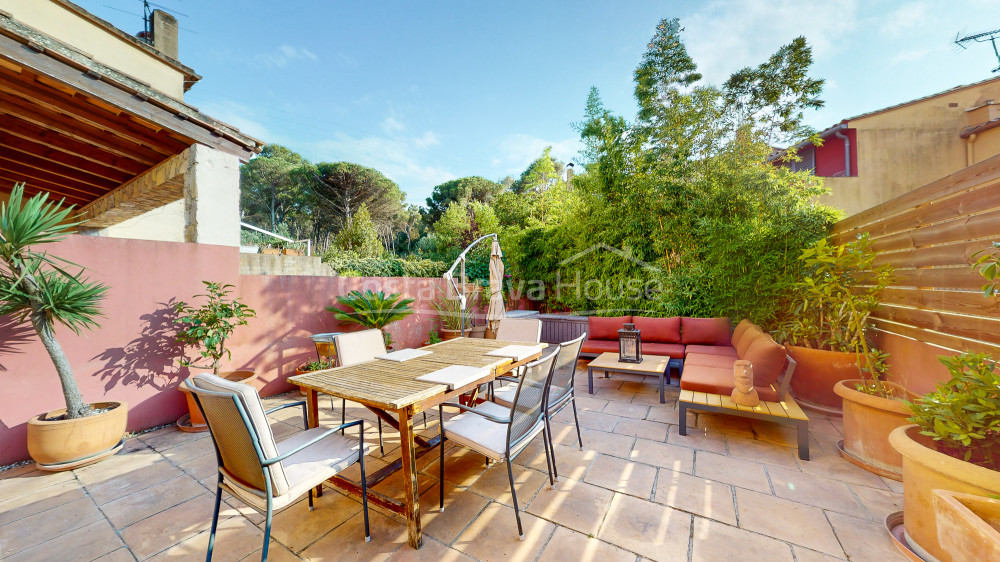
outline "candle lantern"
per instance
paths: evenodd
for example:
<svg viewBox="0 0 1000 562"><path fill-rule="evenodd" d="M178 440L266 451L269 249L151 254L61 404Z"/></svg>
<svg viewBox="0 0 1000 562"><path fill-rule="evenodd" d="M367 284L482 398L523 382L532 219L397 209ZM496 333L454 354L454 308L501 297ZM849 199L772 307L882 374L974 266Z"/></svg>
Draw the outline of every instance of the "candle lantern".
<svg viewBox="0 0 1000 562"><path fill-rule="evenodd" d="M641 330L636 329L634 324L630 323L625 323L622 329L618 330L619 342L619 362L634 363L641 363L642 359L641 348Z"/></svg>

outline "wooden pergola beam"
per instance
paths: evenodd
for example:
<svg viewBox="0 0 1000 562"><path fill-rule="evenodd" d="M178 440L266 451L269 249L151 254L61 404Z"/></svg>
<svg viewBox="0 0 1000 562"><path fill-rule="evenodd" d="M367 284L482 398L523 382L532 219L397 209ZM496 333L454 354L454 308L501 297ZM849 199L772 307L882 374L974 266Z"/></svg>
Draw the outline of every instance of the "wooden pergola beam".
<svg viewBox="0 0 1000 562"><path fill-rule="evenodd" d="M91 161L72 153L63 152L40 143L36 143L10 134L2 129L0 124L0 147L36 157L90 174L114 182L116 186L130 179L135 175L108 166Z"/></svg>
<svg viewBox="0 0 1000 562"><path fill-rule="evenodd" d="M66 190L81 195L95 197L111 191L113 187L104 188L84 183L71 179L63 177L51 172L31 167L19 161L7 158L5 154L0 154L0 168L15 176L22 176L26 180L30 178L46 182L49 184L62 187L62 193Z"/></svg>
<svg viewBox="0 0 1000 562"><path fill-rule="evenodd" d="M131 177L148 169L149 165L136 161L131 158L110 153L88 144L65 136L57 132L46 129L37 125L0 112L0 131L32 143L40 144L55 150L127 173Z"/></svg>

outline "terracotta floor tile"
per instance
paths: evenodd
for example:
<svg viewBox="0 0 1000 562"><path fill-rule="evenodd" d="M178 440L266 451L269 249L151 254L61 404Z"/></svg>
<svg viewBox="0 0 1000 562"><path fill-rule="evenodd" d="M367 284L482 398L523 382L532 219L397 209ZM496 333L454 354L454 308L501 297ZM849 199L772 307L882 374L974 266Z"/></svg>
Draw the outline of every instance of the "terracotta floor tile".
<svg viewBox="0 0 1000 562"><path fill-rule="evenodd" d="M698 515L734 525L737 521L732 489L730 485L679 472L661 469L658 475L654 499L655 502Z"/></svg>
<svg viewBox="0 0 1000 562"><path fill-rule="evenodd" d="M597 451L597 452L623 458L628 458L636 438L628 436L613 434L595 430L584 430L582 433L584 449ZM571 447L577 445L576 435L574 434L572 440L564 440L560 443Z"/></svg>
<svg viewBox="0 0 1000 562"><path fill-rule="evenodd" d="M421 548L416 550L409 547L408 545L401 548L387 559L394 562L457 562L472 561L473 559L467 555L449 547L433 539L425 536Z"/></svg>
<svg viewBox="0 0 1000 562"><path fill-rule="evenodd" d="M838 454L829 453L825 454L811 454L810 461L800 463L801 470L806 473L823 478L858 484L881 489L888 489L888 487L880 477L850 463L846 461Z"/></svg>
<svg viewBox="0 0 1000 562"><path fill-rule="evenodd" d="M579 412L581 429L594 429L608 432L612 432L620 418L614 415L590 411Z"/></svg>
<svg viewBox="0 0 1000 562"><path fill-rule="evenodd" d="M475 521L453 542L452 547L476 559L486 562L504 560L534 560L548 541L555 528L553 524L526 512L520 512L525 540L519 540L514 509L492 502Z"/></svg>
<svg viewBox="0 0 1000 562"><path fill-rule="evenodd" d="M692 473L693 467L695 453L693 449L645 439L637 439L629 457L631 461L682 472Z"/></svg>
<svg viewBox="0 0 1000 562"><path fill-rule="evenodd" d="M655 404L650 408L646 418L647 420L676 425L679 423L679 411L675 408L671 406L669 399L666 405ZM695 421L695 417L693 412L688 412L689 427L694 427Z"/></svg>
<svg viewBox="0 0 1000 562"><path fill-rule="evenodd" d="M492 465L469 489L471 491L506 505L513 507L509 478L505 460ZM512 469L519 504L522 508L527 505L543 486L547 489L550 485L547 473L513 464ZM544 455L542 459L544 467Z"/></svg>
<svg viewBox="0 0 1000 562"><path fill-rule="evenodd" d="M322 497L314 499L314 511L309 511L307 502L304 498L274 516L271 532L271 536L294 552L299 552L333 529L362 511L362 505L353 499L335 492L325 492ZM263 523L258 523L258 527L263 529ZM374 510L370 509L370 514L375 514Z"/></svg>
<svg viewBox="0 0 1000 562"><path fill-rule="evenodd" d="M175 447L162 451L163 456L175 464L179 464L209 454L214 454L215 450L211 439L201 439L182 444ZM274 439L281 440L276 435ZM281 424L279 422L273 425Z"/></svg>
<svg viewBox="0 0 1000 562"><path fill-rule="evenodd" d="M87 486L87 490L99 506L136 492L151 488L155 489L162 483L184 474L179 468L163 459L156 462L133 468L114 477L97 482Z"/></svg>
<svg viewBox="0 0 1000 562"><path fill-rule="evenodd" d="M612 400L624 402L630 402L635 398L636 394L635 392L627 392L619 390L615 387L609 386L603 388L599 387L595 378L595 391L594 396L600 399Z"/></svg>
<svg viewBox="0 0 1000 562"><path fill-rule="evenodd" d="M373 510L370 515L371 542L365 543L363 517L360 512L298 554L303 560L325 560L350 561L385 560L402 547L408 548L406 526Z"/></svg>
<svg viewBox="0 0 1000 562"><path fill-rule="evenodd" d="M687 556L691 526L691 515L667 507L628 496L617 494L614 499L609 512L597 536L600 539L637 553L652 560L665 561L684 560Z"/></svg>
<svg viewBox="0 0 1000 562"><path fill-rule="evenodd" d="M788 468L798 471L799 467L797 459L797 449L780 446L770 443L733 436L728 436L727 441L729 455L735 457L750 461Z"/></svg>
<svg viewBox="0 0 1000 562"><path fill-rule="evenodd" d="M263 532L241 516L219 522L213 553L213 562L233 562L238 561L255 552L259 553L263 539ZM170 548L150 558L151 562L182 559L193 560L203 559L206 555L210 536L210 530L206 530L181 542ZM271 557L270 544L269 549L269 561Z"/></svg>
<svg viewBox="0 0 1000 562"><path fill-rule="evenodd" d="M670 426L667 438L667 443L680 446L703 450L725 455L727 452L726 439L724 434L712 431L707 431L703 429L694 428L689 425L687 429L687 435L683 436L679 435L678 430L678 426Z"/></svg>
<svg viewBox="0 0 1000 562"><path fill-rule="evenodd" d="M445 509L443 513L439 509L440 501L438 489L436 483L420 497L421 507L421 522L425 535L433 537L447 544L451 544L459 535L482 511L489 504L490 500L472 492L458 488L446 483L445 488Z"/></svg>
<svg viewBox="0 0 1000 562"><path fill-rule="evenodd" d="M640 394L651 394L655 392L658 393L658 377L647 377L645 381L640 382L624 380L619 388L619 390L623 392L630 392Z"/></svg>
<svg viewBox="0 0 1000 562"><path fill-rule="evenodd" d="M135 558L128 549L129 548L123 546L117 550L99 557L92 562L135 562Z"/></svg>
<svg viewBox="0 0 1000 562"><path fill-rule="evenodd" d="M828 516L833 528L849 559L858 562L879 562L889 560L902 560L901 556L885 529L883 521L864 520L837 513L830 512Z"/></svg>
<svg viewBox="0 0 1000 562"><path fill-rule="evenodd" d="M736 496L740 527L749 530L835 556L843 556L843 551L823 511L818 508L748 490L736 488Z"/></svg>
<svg viewBox="0 0 1000 562"><path fill-rule="evenodd" d="M595 534L600 527L614 495L611 491L575 480L559 481L554 491L544 487L527 507L528 512L558 524L589 535Z"/></svg>
<svg viewBox="0 0 1000 562"><path fill-rule="evenodd" d="M137 439L141 441L150 447L162 452L174 447L197 440L210 438L209 432L192 433L184 432L171 425L154 431L139 435Z"/></svg>
<svg viewBox="0 0 1000 562"><path fill-rule="evenodd" d="M178 465L183 471L189 474L195 479L200 480L218 474L218 469L217 458L214 452L194 459L188 460Z"/></svg>
<svg viewBox="0 0 1000 562"><path fill-rule="evenodd" d="M841 430L828 419L830 418L810 416L809 431L812 432L821 433L837 437L838 439L842 438Z"/></svg>
<svg viewBox="0 0 1000 562"><path fill-rule="evenodd" d="M774 467L767 467L773 489L776 496L821 508L859 517L867 517L866 512L854 497L847 485L839 482L806 474L801 472Z"/></svg>
<svg viewBox="0 0 1000 562"><path fill-rule="evenodd" d="M798 440L797 431L795 427L789 425L766 421L752 420L753 433L756 439L788 447L797 447Z"/></svg>
<svg viewBox="0 0 1000 562"><path fill-rule="evenodd" d="M589 483L611 490L631 495L645 499L651 499L653 489L658 469L650 466L631 462L615 457L600 455L594 463L584 480Z"/></svg>
<svg viewBox="0 0 1000 562"><path fill-rule="evenodd" d="M123 528L145 518L170 508L190 499L205 493L205 488L195 480L185 474L173 479L130 494L104 504L101 508L108 520L118 528Z"/></svg>
<svg viewBox="0 0 1000 562"><path fill-rule="evenodd" d="M32 493L42 489L75 480L73 472L65 472L49 473L36 470L32 464L0 472L0 501L5 501L20 496Z"/></svg>
<svg viewBox="0 0 1000 562"><path fill-rule="evenodd" d="M151 449L135 451L127 454L119 453L108 458L98 463L74 470L73 473L80 482L89 488L108 481L117 479L123 475L138 471L164 460L162 455Z"/></svg>
<svg viewBox="0 0 1000 562"><path fill-rule="evenodd" d="M517 454L513 460L513 463L522 466L528 466L532 463L533 459L542 454L544 447L544 441L540 437L535 439ZM542 463L544 467L544 456L542 456Z"/></svg>
<svg viewBox="0 0 1000 562"><path fill-rule="evenodd" d="M796 557L797 562L839 562L847 559L832 556L825 554L796 545L792 545L792 549Z"/></svg>
<svg viewBox="0 0 1000 562"><path fill-rule="evenodd" d="M102 519L70 532L50 539L32 548L4 558L7 562L29 562L49 560L68 561L72 560L89 561L116 551L124 545L108 522Z"/></svg>
<svg viewBox="0 0 1000 562"><path fill-rule="evenodd" d="M8 499L0 502L0 526L80 499L86 495L82 486L74 480L69 480Z"/></svg>
<svg viewBox="0 0 1000 562"><path fill-rule="evenodd" d="M454 447L445 452L445 481L457 486L469 487L486 472L486 456L465 447ZM427 464L421 472L429 477L436 479L439 477L439 465L440 459L439 455L433 453L427 456L434 456L433 460Z"/></svg>
<svg viewBox="0 0 1000 562"><path fill-rule="evenodd" d="M883 485L891 491L895 493L902 494L903 492L903 483L889 478L881 477Z"/></svg>
<svg viewBox="0 0 1000 562"><path fill-rule="evenodd" d="M886 490L881 490L851 483L850 488L861 502L865 509L866 514L858 514L858 517L862 517L879 521L884 521L885 517L892 513L903 510L903 494Z"/></svg>
<svg viewBox="0 0 1000 562"><path fill-rule="evenodd" d="M97 507L89 497L84 497L58 507L28 516L0 527L0 559L6 560L8 556L35 547L55 538L103 519Z"/></svg>
<svg viewBox="0 0 1000 562"><path fill-rule="evenodd" d="M591 449L580 450L577 446L568 446L557 443L554 447L554 455L556 459L558 473L560 480L567 478L577 480L582 480L599 453ZM539 471L547 471L544 454L537 454L528 466Z"/></svg>
<svg viewBox="0 0 1000 562"><path fill-rule="evenodd" d="M542 552L537 562L561 562L569 560L583 562L634 562L636 558L635 554L619 548L595 538L591 538L583 534L568 529L564 527L557 527L554 534Z"/></svg>
<svg viewBox="0 0 1000 562"><path fill-rule="evenodd" d="M272 539L269 545L268 558L268 562L297 562L303 560ZM259 549L245 556L240 562L258 562L261 558L261 550Z"/></svg>
<svg viewBox="0 0 1000 562"><path fill-rule="evenodd" d="M695 458L695 475L712 480L731 484L735 486L771 494L771 489L764 469L764 465L757 463L704 451L698 451Z"/></svg>
<svg viewBox="0 0 1000 562"><path fill-rule="evenodd" d="M641 419L645 419L650 409L649 406L631 403L609 402L602 413L614 416Z"/></svg>
<svg viewBox="0 0 1000 562"><path fill-rule="evenodd" d="M600 399L589 396L586 395L585 386L582 390L578 386L575 391L576 393L575 401L577 405L578 412L589 411L601 412L608 403L607 400ZM565 411L569 412L570 408L569 405Z"/></svg>
<svg viewBox="0 0 1000 562"><path fill-rule="evenodd" d="M214 506L214 497L207 493L140 521L121 530L121 537L139 560L143 560L210 528Z"/></svg>
<svg viewBox="0 0 1000 562"><path fill-rule="evenodd" d="M668 425L663 423L644 420L639 420L627 418L622 418L615 427L614 433L636 437L661 442L665 441L667 436Z"/></svg>
<svg viewBox="0 0 1000 562"><path fill-rule="evenodd" d="M706 412L697 411L697 420L695 426L700 429L706 429L710 432L715 432L750 439L755 439L755 434L751 422L752 420L740 417Z"/></svg>
<svg viewBox="0 0 1000 562"><path fill-rule="evenodd" d="M727 560L756 560L772 562L794 562L791 546L783 542L711 520L695 517L692 541L692 562L715 562Z"/></svg>

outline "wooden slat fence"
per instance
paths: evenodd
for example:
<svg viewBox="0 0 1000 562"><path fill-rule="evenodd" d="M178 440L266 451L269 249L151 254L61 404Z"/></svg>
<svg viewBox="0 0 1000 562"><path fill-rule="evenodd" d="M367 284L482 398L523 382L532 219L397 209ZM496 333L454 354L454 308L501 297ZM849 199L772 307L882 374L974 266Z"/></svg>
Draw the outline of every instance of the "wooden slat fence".
<svg viewBox="0 0 1000 562"><path fill-rule="evenodd" d="M859 234L867 232L879 254L877 262L895 266L895 282L882 295L882 304L872 319L876 329L954 350L982 351L1000 355L1000 301L982 296L983 278L971 268L973 254L989 247L993 241L1000 241L1000 154L841 221L834 226L833 241L838 244L848 242Z"/></svg>

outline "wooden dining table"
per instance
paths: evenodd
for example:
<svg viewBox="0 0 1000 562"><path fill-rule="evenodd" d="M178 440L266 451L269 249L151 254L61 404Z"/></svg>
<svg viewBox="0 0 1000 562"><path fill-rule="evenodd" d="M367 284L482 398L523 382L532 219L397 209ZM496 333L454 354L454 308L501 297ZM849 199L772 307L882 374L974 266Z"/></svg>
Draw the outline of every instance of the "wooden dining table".
<svg viewBox="0 0 1000 562"><path fill-rule="evenodd" d="M419 348L432 353L402 362L383 359L313 372L288 378L289 382L299 386L306 394L309 428L319 426L318 393L326 394L361 404L400 433L400 458L368 476L368 501L404 516L407 520L409 545L414 548L420 548L422 541L416 459L430 452L440 444L440 435L428 438L414 434L413 416L477 389L499 376L538 358L540 352L516 362L511 358L486 355L491 351L511 345L526 345L522 342L469 338L459 338ZM450 365L464 365L490 369L480 380L451 390L445 385L415 380L419 376L439 370ZM404 502L374 491L373 487L399 470L403 471ZM329 479L331 484L350 493L361 495L361 485L339 475Z"/></svg>

